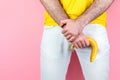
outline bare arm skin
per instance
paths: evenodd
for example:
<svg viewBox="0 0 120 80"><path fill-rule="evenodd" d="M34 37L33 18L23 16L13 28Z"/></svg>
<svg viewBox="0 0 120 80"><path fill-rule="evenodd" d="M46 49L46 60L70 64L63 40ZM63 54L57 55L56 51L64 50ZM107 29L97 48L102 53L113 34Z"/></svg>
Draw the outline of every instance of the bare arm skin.
<svg viewBox="0 0 120 80"><path fill-rule="evenodd" d="M60 0L40 0L44 7L52 17L60 26L60 21L63 20L68 19L68 17L66 13L62 7L59 1Z"/></svg>
<svg viewBox="0 0 120 80"><path fill-rule="evenodd" d="M108 9L114 0L94 0L93 4L79 17L78 17L77 21L84 24L82 25L84 26L80 26L83 27L87 24L91 22L93 20L99 16Z"/></svg>

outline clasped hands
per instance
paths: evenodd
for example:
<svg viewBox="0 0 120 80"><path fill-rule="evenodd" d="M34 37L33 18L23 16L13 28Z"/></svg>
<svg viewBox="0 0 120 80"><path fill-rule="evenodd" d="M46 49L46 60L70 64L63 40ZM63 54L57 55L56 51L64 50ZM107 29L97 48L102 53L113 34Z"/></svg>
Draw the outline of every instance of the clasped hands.
<svg viewBox="0 0 120 80"><path fill-rule="evenodd" d="M62 20L60 21L60 25L63 29L62 30L62 34L66 37L67 41L71 42L74 46L74 47L78 49L79 48L84 48L90 45L88 39L87 41L87 36L83 34L85 33L82 32L84 25L83 24L76 20L68 19L64 20Z"/></svg>

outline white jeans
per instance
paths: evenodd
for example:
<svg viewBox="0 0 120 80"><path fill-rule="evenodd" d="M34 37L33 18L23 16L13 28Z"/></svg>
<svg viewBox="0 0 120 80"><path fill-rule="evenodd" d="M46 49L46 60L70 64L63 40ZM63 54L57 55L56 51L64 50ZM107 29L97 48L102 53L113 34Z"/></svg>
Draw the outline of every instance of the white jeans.
<svg viewBox="0 0 120 80"><path fill-rule="evenodd" d="M44 26L44 29L41 43L40 52L40 66L41 80L65 80L66 75L68 67L70 62L70 58L72 53L73 52L69 50L71 43L67 41L63 34L61 32L62 28L61 27L49 26L51 27ZM74 48L74 49L76 52L80 62L85 79L86 80L108 80L109 70L109 55L110 47L107 33L106 28L98 24L89 24L84 28L83 33L87 36L89 36L96 40L96 41L98 45L98 53L96 58L94 62L91 63L89 59L90 59L91 47L90 47L79 49Z"/></svg>

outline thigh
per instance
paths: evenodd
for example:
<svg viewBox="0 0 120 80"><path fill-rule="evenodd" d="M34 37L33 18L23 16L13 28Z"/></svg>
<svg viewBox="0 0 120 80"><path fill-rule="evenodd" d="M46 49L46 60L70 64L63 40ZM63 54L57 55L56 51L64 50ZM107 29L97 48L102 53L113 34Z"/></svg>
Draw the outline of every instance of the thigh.
<svg viewBox="0 0 120 80"><path fill-rule="evenodd" d="M61 28L59 27L44 27L44 30L41 43L40 56L40 63L41 80L65 80L65 77L67 70L70 59L71 53L68 49L70 44L66 41L61 33Z"/></svg>
<svg viewBox="0 0 120 80"><path fill-rule="evenodd" d="M84 48L80 49L75 49L76 51L81 64L83 72L85 79L86 80L108 80L109 66L109 51L110 47L108 39L107 34L106 28L100 25L96 24L90 24L86 26L83 32L84 32L85 35L91 37L97 42L98 46L98 53L96 58L94 62L91 63L90 60L91 47Z"/></svg>

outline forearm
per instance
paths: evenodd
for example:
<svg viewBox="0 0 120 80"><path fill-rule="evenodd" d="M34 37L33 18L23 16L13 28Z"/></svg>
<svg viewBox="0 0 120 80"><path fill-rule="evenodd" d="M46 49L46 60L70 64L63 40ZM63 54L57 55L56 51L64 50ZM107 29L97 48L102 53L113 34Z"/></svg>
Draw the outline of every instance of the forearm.
<svg viewBox="0 0 120 80"><path fill-rule="evenodd" d="M59 1L60 0L40 0L43 5L48 12L55 21L60 25L60 21L63 20L68 19L68 17L61 5Z"/></svg>
<svg viewBox="0 0 120 80"><path fill-rule="evenodd" d="M77 18L77 22L78 21L83 24L82 27L83 27L99 16L108 9L111 4L112 4L113 0L94 0L93 4L79 17Z"/></svg>

